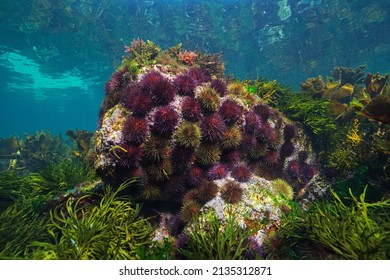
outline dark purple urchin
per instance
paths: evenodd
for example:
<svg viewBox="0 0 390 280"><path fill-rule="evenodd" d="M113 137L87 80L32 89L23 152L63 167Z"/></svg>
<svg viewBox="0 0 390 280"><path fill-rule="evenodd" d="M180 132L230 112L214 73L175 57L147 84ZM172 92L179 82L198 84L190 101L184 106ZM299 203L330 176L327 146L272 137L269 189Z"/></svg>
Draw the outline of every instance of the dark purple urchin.
<svg viewBox="0 0 390 280"><path fill-rule="evenodd" d="M153 133L158 134L156 135L166 136L170 135L173 131L178 122L178 116L177 112L171 107L169 106L165 106L157 109L153 117L154 123L152 129Z"/></svg>
<svg viewBox="0 0 390 280"><path fill-rule="evenodd" d="M123 94L121 98L124 105L133 112L134 115L143 116L144 116L152 110L154 106L153 101L149 95L141 91L138 84L133 83L125 89Z"/></svg>
<svg viewBox="0 0 390 280"><path fill-rule="evenodd" d="M269 166L271 167L273 166L277 166L280 162L280 156L278 151L276 150L269 150L264 157L264 163Z"/></svg>
<svg viewBox="0 0 390 280"><path fill-rule="evenodd" d="M156 71L151 71L142 76L142 77L140 81L140 86L141 90L145 93L150 94L150 92L158 83L164 79L164 78L161 73L160 73Z"/></svg>
<svg viewBox="0 0 390 280"><path fill-rule="evenodd" d="M170 156L172 164L173 169L174 167L175 172L181 172L185 170L191 162L192 160L193 154L193 150L184 148L184 147L177 146L175 147L174 147Z"/></svg>
<svg viewBox="0 0 390 280"><path fill-rule="evenodd" d="M221 97L224 97L226 95L227 91L227 86L225 82L223 80L219 79L216 79L211 82L210 87L214 89L218 92Z"/></svg>
<svg viewBox="0 0 390 280"><path fill-rule="evenodd" d="M315 176L317 172L317 170L313 165L305 163L301 163L300 168L300 177L301 177L306 180L309 180Z"/></svg>
<svg viewBox="0 0 390 280"><path fill-rule="evenodd" d="M232 168L231 176L236 180L239 182L248 182L252 175L252 173L249 168L245 165L244 164L240 164L235 166Z"/></svg>
<svg viewBox="0 0 390 280"><path fill-rule="evenodd" d="M252 111L248 111L245 115L245 131L249 134L253 134L253 135L257 134L261 126L261 122L259 117L256 113Z"/></svg>
<svg viewBox="0 0 390 280"><path fill-rule="evenodd" d="M266 122L268 119L271 113L270 108L268 105L262 104L258 104L260 105L256 105L254 108L255 113L257 113L263 122Z"/></svg>
<svg viewBox="0 0 390 280"><path fill-rule="evenodd" d="M183 175L179 174L174 174L169 177L169 181L167 181L164 185L164 190L169 193L178 195L182 197L185 190L184 185L185 179Z"/></svg>
<svg viewBox="0 0 390 280"><path fill-rule="evenodd" d="M240 118L241 117L243 108L238 104L234 101L228 99L223 102L219 109L219 112L222 117L222 118L227 125L230 125L236 123Z"/></svg>
<svg viewBox="0 0 390 280"><path fill-rule="evenodd" d="M231 181L229 181L223 185L220 191L221 193L221 198L228 203L235 204L233 203L237 203L241 201L243 196L243 191L239 184L237 182Z"/></svg>
<svg viewBox="0 0 390 280"><path fill-rule="evenodd" d="M183 75L179 75L174 79L173 84L178 94L184 96L194 96L194 92L195 88L197 85L195 81L191 76L186 74L181 74Z"/></svg>
<svg viewBox="0 0 390 280"><path fill-rule="evenodd" d="M147 136L148 132L148 124L146 120L144 119L131 116L129 116L126 120L122 130L123 138L124 138L126 142L134 144L140 144L144 142Z"/></svg>
<svg viewBox="0 0 390 280"><path fill-rule="evenodd" d="M168 78L164 78L163 79L157 82L153 87L150 92L152 100L154 101L156 105L168 105L174 98L176 94L175 88Z"/></svg>
<svg viewBox="0 0 390 280"><path fill-rule="evenodd" d="M211 180L216 180L221 179L227 176L228 172L228 171L227 167L223 164L219 164L216 164L209 169L207 173L208 178Z"/></svg>
<svg viewBox="0 0 390 280"><path fill-rule="evenodd" d="M200 125L202 133L202 136L205 141L213 142L221 140L223 138L226 127L222 119L219 114L215 113L208 116L205 116Z"/></svg>
<svg viewBox="0 0 390 280"><path fill-rule="evenodd" d="M296 137L296 133L297 134L295 125L291 124L286 124L283 131L284 131L284 140L287 142Z"/></svg>
<svg viewBox="0 0 390 280"><path fill-rule="evenodd" d="M296 160L292 160L288 163L287 168L287 172L291 177L295 178L299 178L300 176L300 163Z"/></svg>
<svg viewBox="0 0 390 280"><path fill-rule="evenodd" d="M195 166L193 166L189 168L187 172L187 182L190 187L195 187L199 185L203 180L205 178L205 174L203 170L199 167Z"/></svg>
<svg viewBox="0 0 390 280"><path fill-rule="evenodd" d="M201 69L196 67L193 67L189 69L186 74L190 76L194 79L200 83L207 82L209 82L211 79L210 75L206 73L202 70Z"/></svg>
<svg viewBox="0 0 390 280"><path fill-rule="evenodd" d="M221 156L221 161L229 166L233 166L238 163L241 159L241 155L239 151L234 149L235 150L223 150Z"/></svg>
<svg viewBox="0 0 390 280"><path fill-rule="evenodd" d="M257 140L260 142L267 142L271 140L272 138L272 134L274 133L274 129L270 126L270 124L266 122L267 123L262 123L257 132Z"/></svg>
<svg viewBox="0 0 390 280"><path fill-rule="evenodd" d="M280 152L280 156L283 160L284 159L292 155L295 149L294 144L290 142L285 142L281 147Z"/></svg>
<svg viewBox="0 0 390 280"><path fill-rule="evenodd" d="M105 90L106 94L107 94L115 90L121 90L126 84L129 78L127 74L128 73L126 69L122 69L118 71L114 73L113 73L109 80L106 84L105 86Z"/></svg>
<svg viewBox="0 0 390 280"><path fill-rule="evenodd" d="M218 191L218 186L214 181L205 179L201 182L200 186L196 189L197 193L196 198L197 196L197 201L201 203L202 204L204 204L211 200L217 195Z"/></svg>
<svg viewBox="0 0 390 280"><path fill-rule="evenodd" d="M141 161L143 152L143 148L137 145L128 144L124 144L119 148L114 148L113 152L116 158L117 157L118 158L120 166L128 168L138 167Z"/></svg>
<svg viewBox="0 0 390 280"><path fill-rule="evenodd" d="M192 122L199 121L202 116L202 111L201 107L197 101L193 98L191 97L187 97L182 103L182 115L185 120L192 121Z"/></svg>

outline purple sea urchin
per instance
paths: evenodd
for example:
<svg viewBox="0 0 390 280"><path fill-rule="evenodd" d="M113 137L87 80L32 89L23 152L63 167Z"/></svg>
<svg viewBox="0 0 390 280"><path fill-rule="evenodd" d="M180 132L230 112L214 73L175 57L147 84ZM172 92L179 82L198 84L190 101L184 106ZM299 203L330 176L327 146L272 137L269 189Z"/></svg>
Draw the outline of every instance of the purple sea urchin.
<svg viewBox="0 0 390 280"><path fill-rule="evenodd" d="M161 73L160 73L156 71L151 71L143 75L143 76L140 81L140 87L144 93L150 94L153 89L158 83L164 79L164 78Z"/></svg>
<svg viewBox="0 0 390 280"><path fill-rule="evenodd" d="M178 115L176 111L172 107L168 106L164 106L157 109L157 110L154 114L154 123L152 129L152 131L158 135L167 136L165 135L170 135L173 131L178 122Z"/></svg>
<svg viewBox="0 0 390 280"><path fill-rule="evenodd" d="M245 131L250 134L256 134L260 128L261 124L260 119L258 115L252 111L248 111L245 115Z"/></svg>
<svg viewBox="0 0 390 280"><path fill-rule="evenodd" d="M174 99L176 92L175 94L175 89L171 82L167 78L163 78L163 79L157 82L152 88L150 92L152 100L154 101L156 105L168 105Z"/></svg>
<svg viewBox="0 0 390 280"><path fill-rule="evenodd" d="M290 142L285 142L281 147L280 152L280 156L283 160L284 159L292 155L295 149L294 144Z"/></svg>
<svg viewBox="0 0 390 280"><path fill-rule="evenodd" d="M239 182L248 182L252 175L252 173L247 166L243 164L241 164L234 166L232 169L231 176L236 180Z"/></svg>
<svg viewBox="0 0 390 280"><path fill-rule="evenodd" d="M202 133L202 136L205 141L214 142L221 140L224 137L225 125L220 116L217 113L207 116L204 117L200 125Z"/></svg>
<svg viewBox="0 0 390 280"><path fill-rule="evenodd" d="M218 92L221 97L223 97L225 96L227 92L227 88L226 84L223 80L219 79L216 79L211 82L210 87L214 89Z"/></svg>
<svg viewBox="0 0 390 280"><path fill-rule="evenodd" d="M220 191L221 195L221 198L228 203L234 204L239 202L242 200L243 192L243 191L239 184L233 181L228 181L228 182L224 184Z"/></svg>
<svg viewBox="0 0 390 280"><path fill-rule="evenodd" d="M208 178L211 180L216 180L221 179L227 176L228 172L228 170L226 166L222 164L216 164L210 168L207 173Z"/></svg>
<svg viewBox="0 0 390 280"><path fill-rule="evenodd" d="M194 187L198 186L204 178L204 172L201 168L196 166L193 166L189 168L187 172L187 182L189 186Z"/></svg>
<svg viewBox="0 0 390 280"><path fill-rule="evenodd" d="M174 80L173 83L173 84L175 87L178 94L184 96L194 96L194 91L196 86L196 82L195 81L190 75L185 74L177 76Z"/></svg>
<svg viewBox="0 0 390 280"><path fill-rule="evenodd" d="M131 116L127 118L122 131L125 140L130 143L136 144L140 144L145 141L146 138L148 133L148 124L146 120L142 118L139 118Z"/></svg>
<svg viewBox="0 0 390 280"><path fill-rule="evenodd" d="M242 106L238 105L235 101L227 99L222 104L219 109L219 112L222 117L222 118L227 125L230 125L235 123L241 118L243 109Z"/></svg>
<svg viewBox="0 0 390 280"><path fill-rule="evenodd" d="M194 98L188 97L182 102L182 115L184 119L190 121L194 122L199 121L202 116L202 110L199 104Z"/></svg>
<svg viewBox="0 0 390 280"><path fill-rule="evenodd" d="M287 167L287 171L290 176L294 178L296 178L300 177L300 165L298 161L296 160L292 160L288 163Z"/></svg>
<svg viewBox="0 0 390 280"><path fill-rule="evenodd" d="M206 74L204 71L199 68L195 67L193 67L189 69L186 74L187 74L193 78L200 83L207 82L209 82L211 79L210 75Z"/></svg>
<svg viewBox="0 0 390 280"><path fill-rule="evenodd" d="M286 124L283 131L284 133L284 138L286 142L287 142L296 137L296 129L295 125L291 124Z"/></svg>
<svg viewBox="0 0 390 280"><path fill-rule="evenodd" d="M200 185L197 189L197 200L202 204L203 204L213 199L217 194L218 190L218 186L214 181L205 179L205 180L202 181Z"/></svg>
<svg viewBox="0 0 390 280"><path fill-rule="evenodd" d="M260 119L261 117L262 122L266 122L268 119L270 115L271 111L269 106L264 104L259 104L254 107L254 112L259 115Z"/></svg>
<svg viewBox="0 0 390 280"><path fill-rule="evenodd" d="M151 111L154 105L153 106L153 101L150 96L146 94L141 92L136 84L133 87L138 89L134 89L130 92L124 95L122 95L122 101L126 107L130 109L135 115L142 116L146 115L147 113Z"/></svg>
<svg viewBox="0 0 390 280"><path fill-rule="evenodd" d="M241 159L241 155L239 151L235 149L231 150L226 150L222 151L221 157L221 161L229 166L233 166L238 163Z"/></svg>
<svg viewBox="0 0 390 280"><path fill-rule="evenodd" d="M277 166L280 162L280 156L278 151L276 150L270 150L265 154L264 159L265 164L266 164L271 167L273 166Z"/></svg>

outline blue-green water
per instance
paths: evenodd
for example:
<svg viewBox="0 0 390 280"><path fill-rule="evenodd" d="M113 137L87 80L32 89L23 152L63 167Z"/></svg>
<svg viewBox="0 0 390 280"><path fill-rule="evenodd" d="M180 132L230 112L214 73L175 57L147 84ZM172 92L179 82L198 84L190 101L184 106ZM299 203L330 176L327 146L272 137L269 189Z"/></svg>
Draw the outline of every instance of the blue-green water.
<svg viewBox="0 0 390 280"><path fill-rule="evenodd" d="M335 66L354 67L365 64L367 72L390 73L390 2L386 0L367 1L363 0L318 0L314 1L298 0L247 0L241 1L227 0L223 1L159 0L153 1L133 0L1 0L0 8L0 137L30 133L40 130L62 133L68 129L80 129L95 130L99 108L104 96L104 83L120 63L124 47L137 37L152 41L165 48L181 42L184 49L214 53L222 53L227 72L241 79L251 79L261 76L271 80L275 79L282 83L297 89L306 78L320 75L327 76Z"/></svg>

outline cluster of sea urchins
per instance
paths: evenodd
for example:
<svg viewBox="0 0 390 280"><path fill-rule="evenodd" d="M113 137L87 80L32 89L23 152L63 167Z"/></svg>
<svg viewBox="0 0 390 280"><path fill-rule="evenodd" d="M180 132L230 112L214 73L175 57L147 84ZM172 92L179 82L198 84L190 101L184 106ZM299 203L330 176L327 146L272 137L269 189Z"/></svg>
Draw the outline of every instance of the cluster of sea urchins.
<svg viewBox="0 0 390 280"><path fill-rule="evenodd" d="M117 138L110 136L112 140L108 141L101 138L101 152L105 158L98 166L98 173L106 180L123 180L133 177L138 177L142 183L137 194L141 199L149 201L169 201L181 206L182 220L186 220L208 201L213 199L219 191L227 203L235 203L241 199L243 193L239 184L249 181L258 167L279 170L283 170L283 161L295 151L292 139L296 136L295 127L290 124L285 124L278 112L259 101L245 100L245 87L235 82L227 85L223 79L212 79L210 74L204 73L200 68L192 67L178 74L167 73L156 67L139 75L137 79L128 78L125 68L114 73L106 86L106 97L111 99L109 107L119 109L124 119L119 131L109 131L116 129L107 127L109 122L101 121L100 134L116 133ZM105 114L108 108L103 108L102 119L111 117ZM215 182L225 178L225 184L221 186Z"/></svg>

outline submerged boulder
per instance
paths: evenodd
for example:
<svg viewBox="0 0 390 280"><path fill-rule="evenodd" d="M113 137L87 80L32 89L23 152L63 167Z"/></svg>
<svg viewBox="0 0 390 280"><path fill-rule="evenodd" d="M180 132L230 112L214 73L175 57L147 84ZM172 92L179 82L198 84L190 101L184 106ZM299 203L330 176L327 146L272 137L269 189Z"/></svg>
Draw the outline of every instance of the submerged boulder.
<svg viewBox="0 0 390 280"><path fill-rule="evenodd" d="M294 186L282 196L282 200L290 199L316 175L317 171L313 164L315 158L311 151L309 141L298 127L283 117L281 113L267 104L258 96L248 91L246 84L223 77L223 65L219 56L181 51L180 44L163 52L151 42L136 41L126 50L129 54L107 83L105 88L106 94L100 112L99 126L95 139L95 168L104 182L116 185L134 177L138 177L138 185L131 190L131 194L138 200L157 212L170 212L178 216L183 223L191 220L202 208L223 203L239 207L234 211L243 218L236 220L244 225L244 217L254 221L265 214L277 217L280 210L271 211L265 202L269 200L263 192L275 196L281 191L266 191L274 179L283 178ZM277 208L284 203L273 203L271 209Z"/></svg>

